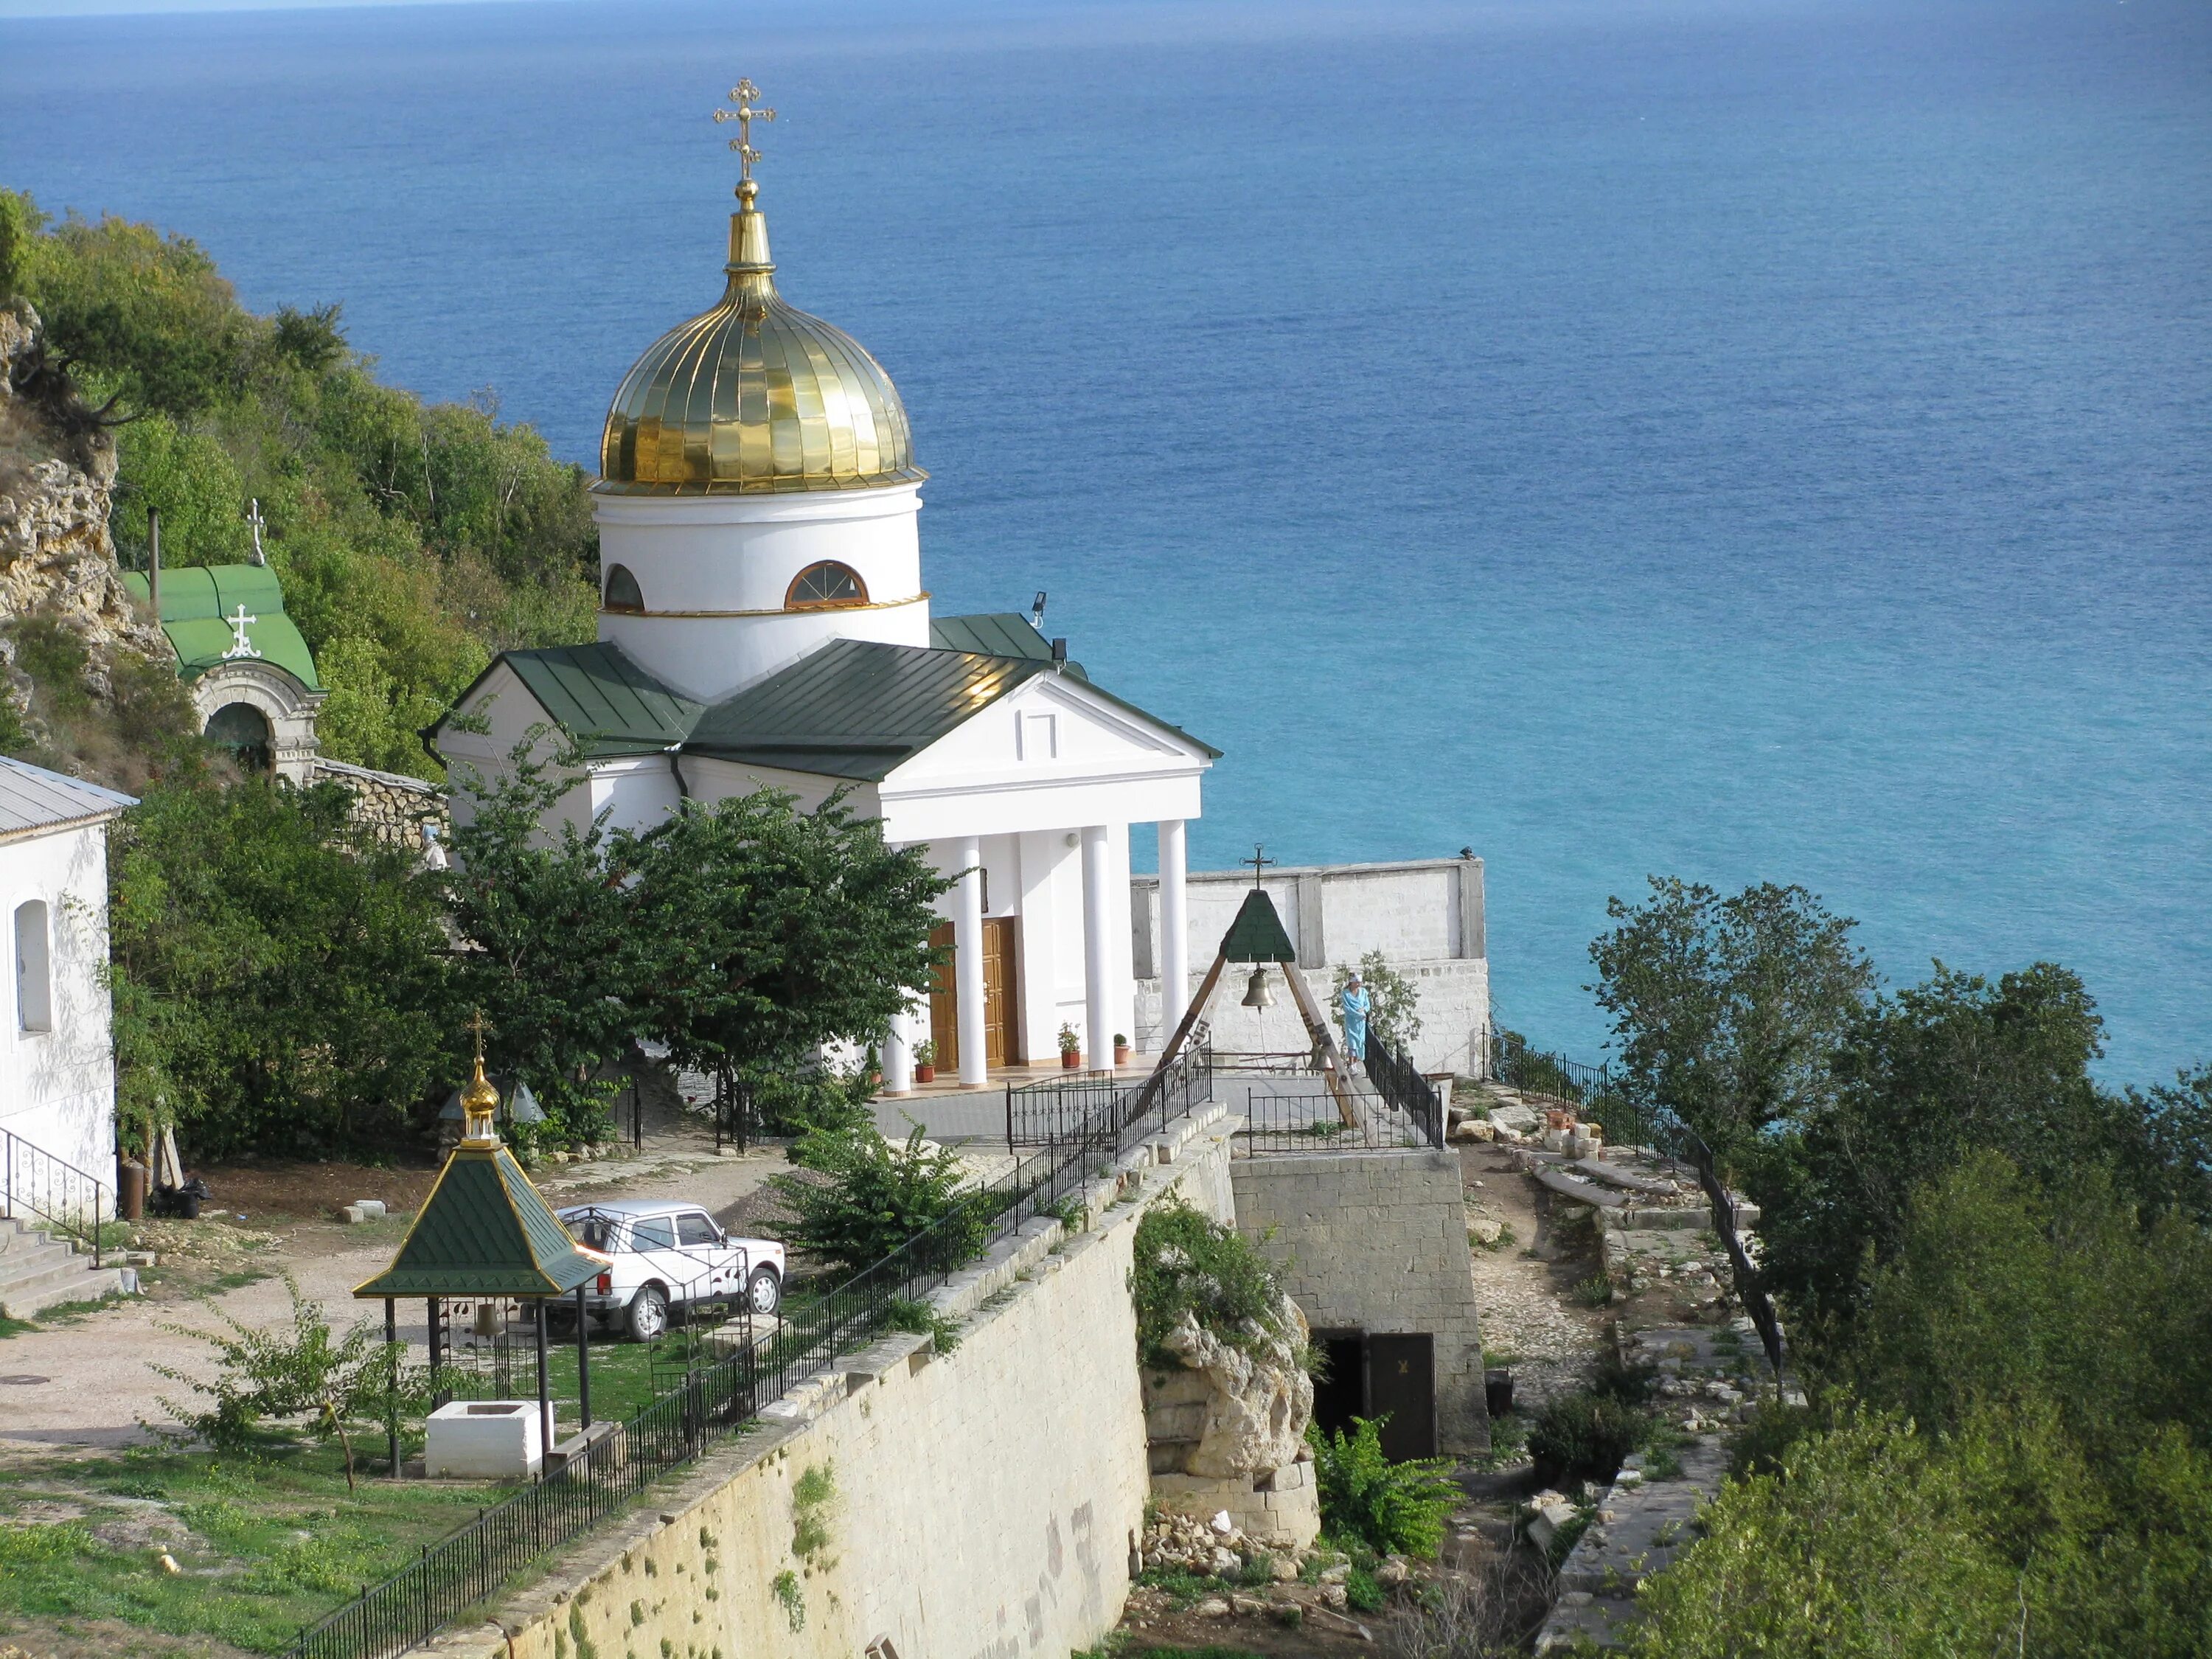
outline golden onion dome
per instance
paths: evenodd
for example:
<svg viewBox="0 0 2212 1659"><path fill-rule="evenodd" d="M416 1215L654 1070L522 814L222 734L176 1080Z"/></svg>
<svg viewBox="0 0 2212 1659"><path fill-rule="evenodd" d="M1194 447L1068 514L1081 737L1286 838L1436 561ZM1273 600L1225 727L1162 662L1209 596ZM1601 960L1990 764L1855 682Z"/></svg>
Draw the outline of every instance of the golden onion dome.
<svg viewBox="0 0 2212 1659"><path fill-rule="evenodd" d="M717 306L665 334L635 364L613 398L604 430L599 493L672 496L795 493L908 484L927 477L914 465L908 416L888 374L842 330L788 305L775 289L763 216L755 205L758 185L748 177L738 187L740 210L732 216L726 290Z"/></svg>

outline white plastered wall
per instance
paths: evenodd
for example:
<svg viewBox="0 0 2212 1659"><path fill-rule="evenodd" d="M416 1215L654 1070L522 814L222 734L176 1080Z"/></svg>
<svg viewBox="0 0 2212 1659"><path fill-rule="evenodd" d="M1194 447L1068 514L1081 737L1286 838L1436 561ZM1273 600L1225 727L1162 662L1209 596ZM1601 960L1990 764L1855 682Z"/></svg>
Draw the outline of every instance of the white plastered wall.
<svg viewBox="0 0 2212 1659"><path fill-rule="evenodd" d="M791 664L832 639L848 638L921 647L929 645L930 607L921 584L917 485L802 495L684 498L594 497L604 570L622 564L638 582L644 612L601 611L599 637L618 644L648 672L686 696L713 702ZM845 564L860 578L871 603L860 608L793 611L784 609L790 584L805 568L827 560Z"/></svg>
<svg viewBox="0 0 2212 1659"><path fill-rule="evenodd" d="M107 959L106 823L95 823L0 840L0 937L8 955L4 1018L0 1028L0 1126L112 1188L115 1138L111 1001L101 974ZM45 1030L26 1031L20 1022L15 921L17 908L33 900L46 904L50 1015Z"/></svg>

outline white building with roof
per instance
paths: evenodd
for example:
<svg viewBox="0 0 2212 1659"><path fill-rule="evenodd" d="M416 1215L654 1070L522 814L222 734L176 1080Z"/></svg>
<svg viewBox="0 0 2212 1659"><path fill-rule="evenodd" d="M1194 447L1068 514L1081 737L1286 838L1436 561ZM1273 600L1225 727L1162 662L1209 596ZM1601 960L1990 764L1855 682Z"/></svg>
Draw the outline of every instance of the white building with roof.
<svg viewBox="0 0 2212 1659"><path fill-rule="evenodd" d="M1091 678L1024 615L933 616L920 550L921 484L905 410L887 374L849 335L790 306L778 292L754 180L739 184L722 300L651 345L619 386L606 418L595 502L604 572L598 641L588 646L503 653L432 734L448 767L493 775L533 728L557 727L582 753L582 773L560 810L573 819L647 826L688 797L712 802L772 785L812 806L839 788L896 844L921 844L956 884L941 906L952 964L936 991L884 1036L885 1080L893 1091L910 1087L915 1044L928 1037L940 1068L981 1085L993 1067L1054 1060L1062 1026L1074 1029L1087 1064L1105 1064L1113 1038L1138 1031L1129 867L1132 836L1152 835L1158 848L1159 1001L1172 1025L1189 983L1182 911L1186 823L1200 814L1201 780L1219 751Z"/></svg>
<svg viewBox="0 0 2212 1659"><path fill-rule="evenodd" d="M8 917L9 1008L0 1042L0 1153L8 1153L3 1176L21 1185L51 1177L40 1158L56 1159L112 1188L115 1156L115 1075L107 966L107 824L136 802L129 796L15 760L0 757L0 911Z"/></svg>

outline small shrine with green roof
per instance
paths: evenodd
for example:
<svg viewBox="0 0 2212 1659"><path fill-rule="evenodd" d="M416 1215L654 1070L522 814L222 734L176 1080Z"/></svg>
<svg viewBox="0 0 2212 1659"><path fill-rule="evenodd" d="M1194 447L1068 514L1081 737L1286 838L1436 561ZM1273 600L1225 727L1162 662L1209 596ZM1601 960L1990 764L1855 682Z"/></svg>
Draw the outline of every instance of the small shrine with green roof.
<svg viewBox="0 0 2212 1659"><path fill-rule="evenodd" d="M477 1038L473 1079L460 1094L465 1129L388 1267L355 1289L356 1299L383 1301L387 1342L398 1340L398 1303L419 1297L425 1302L433 1376L447 1360L443 1349L447 1311L453 1304L514 1300L529 1304L535 1334L538 1462L556 1446L547 1370L549 1302L576 1297L574 1327L582 1432L591 1431L588 1331L582 1300L586 1286L610 1266L608 1258L578 1243L499 1136L500 1094L483 1073L481 1016L472 1022ZM507 1410L519 1403L470 1401L459 1409L477 1413L495 1405ZM392 1425L392 1462L398 1464L398 1425Z"/></svg>
<svg viewBox="0 0 2212 1659"><path fill-rule="evenodd" d="M317 746L315 720L324 696L311 650L285 609L282 584L260 552L263 524L257 504L247 521L254 534L254 559L246 563L162 568L156 532L147 572L126 572L123 579L132 596L152 610L177 657L179 677L186 683L206 737L232 750L248 769L276 774L302 785L311 781Z"/></svg>

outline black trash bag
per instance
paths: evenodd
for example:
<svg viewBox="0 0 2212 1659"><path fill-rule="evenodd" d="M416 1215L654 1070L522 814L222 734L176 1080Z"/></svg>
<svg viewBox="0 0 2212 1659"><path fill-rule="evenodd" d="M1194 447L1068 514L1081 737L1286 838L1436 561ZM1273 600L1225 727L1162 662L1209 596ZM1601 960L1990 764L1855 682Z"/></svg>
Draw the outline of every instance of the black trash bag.
<svg viewBox="0 0 2212 1659"><path fill-rule="evenodd" d="M157 1218L198 1219L202 1203L211 1196L211 1191L203 1178L193 1176L179 1187L163 1184L155 1188L149 1199L147 1207L149 1213Z"/></svg>

